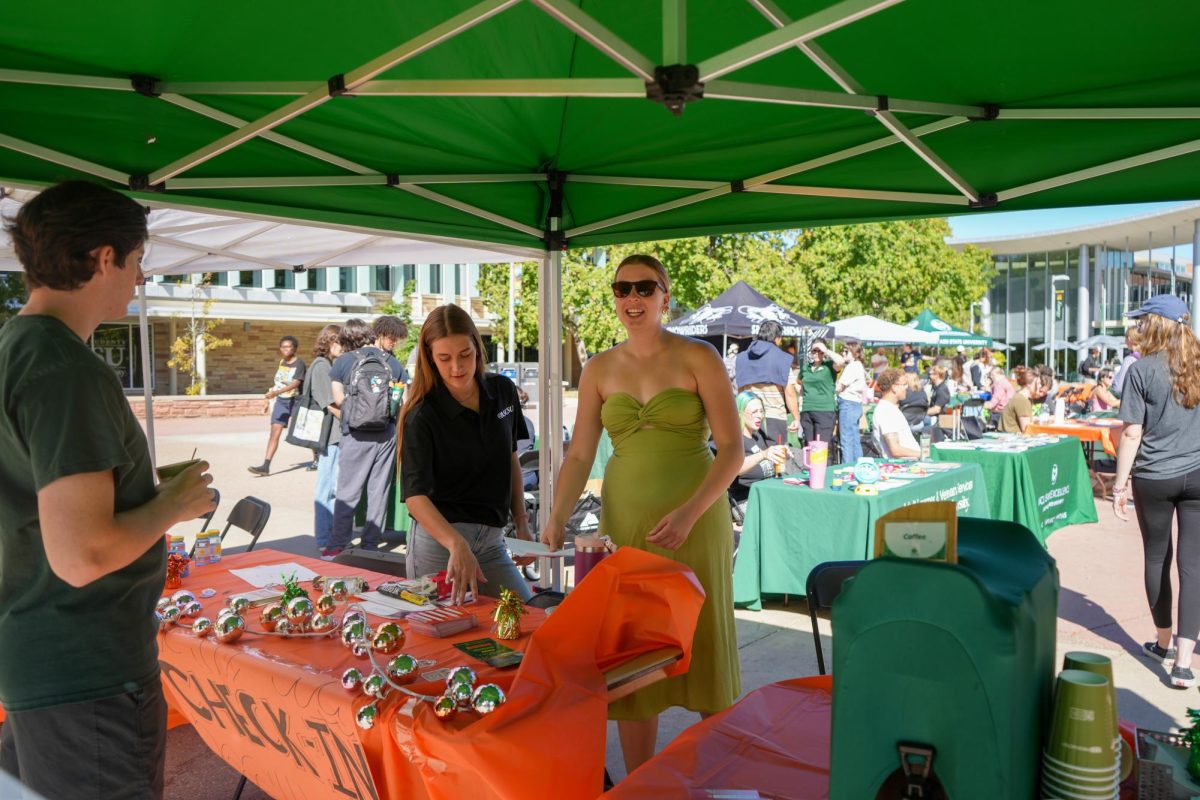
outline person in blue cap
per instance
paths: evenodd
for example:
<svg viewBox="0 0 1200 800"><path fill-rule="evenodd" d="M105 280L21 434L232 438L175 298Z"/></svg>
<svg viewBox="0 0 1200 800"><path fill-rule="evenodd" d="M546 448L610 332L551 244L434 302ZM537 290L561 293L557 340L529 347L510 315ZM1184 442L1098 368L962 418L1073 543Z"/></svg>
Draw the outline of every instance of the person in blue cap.
<svg viewBox="0 0 1200 800"><path fill-rule="evenodd" d="M1189 311L1183 300L1172 295L1158 295L1127 316L1135 320L1141 358L1129 367L1118 417L1126 424L1120 438L1113 494L1114 511L1119 518L1127 520L1131 484L1144 550L1146 591L1157 633L1156 640L1143 644L1146 656L1171 666L1169 681L1173 687L1188 688L1196 684L1191 664L1200 625L1200 446L1200 344L1191 328ZM1178 628L1173 628L1171 575L1172 527L1178 521L1178 569L1179 577Z"/></svg>

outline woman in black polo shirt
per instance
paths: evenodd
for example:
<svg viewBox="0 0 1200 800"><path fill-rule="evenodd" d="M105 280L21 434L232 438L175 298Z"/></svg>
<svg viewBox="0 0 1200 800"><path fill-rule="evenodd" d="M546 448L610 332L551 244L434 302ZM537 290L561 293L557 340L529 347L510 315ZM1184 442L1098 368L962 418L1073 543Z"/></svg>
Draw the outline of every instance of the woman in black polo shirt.
<svg viewBox="0 0 1200 800"><path fill-rule="evenodd" d="M414 522L408 536L407 575L414 577L445 570L453 586L452 601L461 602L468 590L498 597L501 586L509 588L526 601L532 594L503 543L503 528L512 516L518 538L530 539L524 506L521 470L515 453L517 440L525 433L516 387L507 377L485 373L483 342L469 315L455 304L435 308L423 325L418 342L416 371L398 425L402 497Z"/></svg>

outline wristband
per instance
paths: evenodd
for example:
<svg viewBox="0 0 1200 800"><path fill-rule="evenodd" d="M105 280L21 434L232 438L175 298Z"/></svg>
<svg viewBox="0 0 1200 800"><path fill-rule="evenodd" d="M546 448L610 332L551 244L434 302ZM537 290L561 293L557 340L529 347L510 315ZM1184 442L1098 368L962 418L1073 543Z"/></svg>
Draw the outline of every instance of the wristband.
<svg viewBox="0 0 1200 800"><path fill-rule="evenodd" d="M1128 488L1120 488L1114 487L1111 491L1111 493L1114 497L1125 494L1129 491Z"/></svg>

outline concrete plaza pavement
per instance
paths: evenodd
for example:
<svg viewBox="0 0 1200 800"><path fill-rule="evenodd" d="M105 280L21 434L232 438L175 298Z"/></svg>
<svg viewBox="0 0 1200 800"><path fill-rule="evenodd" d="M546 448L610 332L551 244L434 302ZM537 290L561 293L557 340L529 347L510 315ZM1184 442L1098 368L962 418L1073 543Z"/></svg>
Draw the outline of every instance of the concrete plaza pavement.
<svg viewBox="0 0 1200 800"><path fill-rule="evenodd" d="M1117 521L1108 503L1098 502L1099 524L1066 527L1050 536L1049 550L1059 565L1061 587L1057 634L1059 653L1084 648L1113 658L1121 716L1141 726L1162 730L1184 723L1186 707L1200 705L1196 690L1182 691L1169 687L1162 667L1140 656L1140 645L1154 634L1143 591L1141 543L1136 523ZM268 478L253 477L245 468L261 462L269 426L266 417L158 421L155 429L159 463L188 459L194 449L207 460L223 500L212 525L221 528L236 499L252 494L272 504L272 515L258 546L309 556L318 555L312 536L312 498L316 473L304 471L311 453L282 442ZM803 599L765 604L762 612L735 611L744 692L783 679L817 673L808 615ZM171 732L168 739L167 797L176 800L228 800L239 776L211 752L189 726ZM699 718L695 714L675 709L662 715L659 739L660 749ZM615 781L625 776L614 726L610 724L607 764ZM829 621L821 618L819 628L829 663L831 644ZM235 529L226 540L226 552L236 552L246 544ZM176 528L190 537L199 526L191 521ZM249 784L243 798L266 797ZM571 402L567 416L574 416Z"/></svg>

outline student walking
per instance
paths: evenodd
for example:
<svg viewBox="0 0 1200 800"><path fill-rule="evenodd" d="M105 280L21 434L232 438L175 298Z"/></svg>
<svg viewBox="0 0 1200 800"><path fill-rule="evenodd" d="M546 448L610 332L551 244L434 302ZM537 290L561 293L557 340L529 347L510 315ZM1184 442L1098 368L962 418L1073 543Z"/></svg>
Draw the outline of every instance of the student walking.
<svg viewBox="0 0 1200 800"><path fill-rule="evenodd" d="M263 413L271 412L271 426L264 460L261 465L247 467L250 472L259 476L269 476L271 462L277 450L281 434L287 428L298 392L305 375L305 361L297 355L298 341L294 336L283 336L279 343L280 360L275 373L272 388L265 393Z"/></svg>
<svg viewBox="0 0 1200 800"><path fill-rule="evenodd" d="M1186 689L1196 684L1191 662L1200 626L1200 447L1200 344L1189 325L1190 315L1184 301L1172 295L1158 295L1127 316L1137 319L1140 359L1129 366L1118 417L1126 423L1120 438L1116 474L1112 491L1115 514L1127 520L1130 482L1143 543L1145 590L1156 630L1156 639L1143 645L1146 656L1172 666L1169 679L1172 686ZM1174 621L1171 573L1173 551L1172 528L1178 523L1178 618Z"/></svg>

